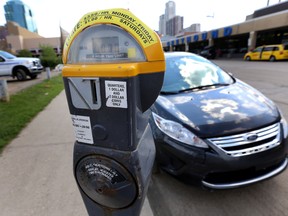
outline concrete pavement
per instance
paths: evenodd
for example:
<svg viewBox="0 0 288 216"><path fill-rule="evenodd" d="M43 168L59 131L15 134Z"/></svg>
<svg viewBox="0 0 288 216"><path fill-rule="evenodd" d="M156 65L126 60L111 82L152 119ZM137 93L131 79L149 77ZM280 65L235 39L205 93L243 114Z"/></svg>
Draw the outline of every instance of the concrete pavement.
<svg viewBox="0 0 288 216"><path fill-rule="evenodd" d="M0 215L7 216L67 216L78 216L87 215L85 207L75 182L72 171L74 136L69 112L64 91L63 91L41 112L35 117L31 123L5 148L0 157L0 200ZM141 216L152 216L153 214L147 199L146 199L142 209ZM0 123L5 125L5 122Z"/></svg>

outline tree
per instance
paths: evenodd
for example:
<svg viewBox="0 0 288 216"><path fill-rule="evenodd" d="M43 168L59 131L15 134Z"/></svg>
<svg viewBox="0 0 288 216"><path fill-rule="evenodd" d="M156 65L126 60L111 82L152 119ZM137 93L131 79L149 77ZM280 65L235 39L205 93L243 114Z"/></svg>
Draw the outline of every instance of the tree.
<svg viewBox="0 0 288 216"><path fill-rule="evenodd" d="M20 57L32 57L32 53L28 50L26 49L22 49L24 50L20 50L17 56Z"/></svg>
<svg viewBox="0 0 288 216"><path fill-rule="evenodd" d="M54 68L57 64L61 63L61 58L57 57L57 56L52 46L46 45L42 45L40 46L41 50L42 50L40 59L43 66L46 67Z"/></svg>

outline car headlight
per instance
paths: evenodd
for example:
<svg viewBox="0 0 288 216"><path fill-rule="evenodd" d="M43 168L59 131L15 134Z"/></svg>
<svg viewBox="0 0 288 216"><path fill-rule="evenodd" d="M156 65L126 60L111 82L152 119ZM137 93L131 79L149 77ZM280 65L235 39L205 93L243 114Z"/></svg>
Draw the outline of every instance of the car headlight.
<svg viewBox="0 0 288 216"><path fill-rule="evenodd" d="M185 128L180 124L176 122L169 120L167 120L161 117L154 113L153 114L152 112L155 123L157 126L161 131L174 139L186 144L197 147L204 148L208 148L208 145L201 139Z"/></svg>
<svg viewBox="0 0 288 216"><path fill-rule="evenodd" d="M284 133L283 132L284 138L287 138L288 134L288 125L286 120L282 115L281 124L283 128L283 131Z"/></svg>
<svg viewBox="0 0 288 216"><path fill-rule="evenodd" d="M281 117L281 126L282 124L284 138L287 138L288 134L288 125L286 119L285 119L283 114L279 108L277 109L279 110Z"/></svg>

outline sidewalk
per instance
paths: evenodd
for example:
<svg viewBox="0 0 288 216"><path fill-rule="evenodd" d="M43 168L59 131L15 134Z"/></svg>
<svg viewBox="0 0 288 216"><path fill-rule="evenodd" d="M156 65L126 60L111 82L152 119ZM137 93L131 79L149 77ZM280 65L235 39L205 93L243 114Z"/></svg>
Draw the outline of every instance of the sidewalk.
<svg viewBox="0 0 288 216"><path fill-rule="evenodd" d="M83 216L87 215L86 210L72 173L74 134L64 91L63 91L40 113L34 119L4 150L0 156L0 193L1 201L0 203L1 215L10 216L75 216ZM141 216L152 216L153 214L147 199L146 199L142 209Z"/></svg>

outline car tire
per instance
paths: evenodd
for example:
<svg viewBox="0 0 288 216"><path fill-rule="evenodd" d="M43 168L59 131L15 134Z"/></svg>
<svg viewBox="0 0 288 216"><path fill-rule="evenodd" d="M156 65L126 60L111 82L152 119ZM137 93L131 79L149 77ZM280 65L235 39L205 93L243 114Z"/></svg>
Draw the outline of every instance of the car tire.
<svg viewBox="0 0 288 216"><path fill-rule="evenodd" d="M17 68L16 74L15 72L17 80L22 81L26 80L27 78L27 76L24 70L19 68L18 70Z"/></svg>
<svg viewBox="0 0 288 216"><path fill-rule="evenodd" d="M269 61L272 62L276 61L276 60L275 56L270 56Z"/></svg>
<svg viewBox="0 0 288 216"><path fill-rule="evenodd" d="M249 56L248 56L244 59L247 61L251 61L251 57Z"/></svg>

